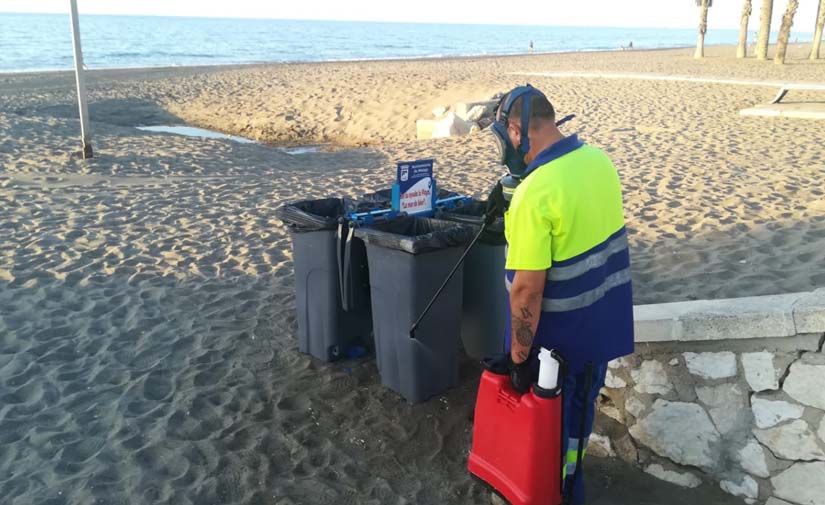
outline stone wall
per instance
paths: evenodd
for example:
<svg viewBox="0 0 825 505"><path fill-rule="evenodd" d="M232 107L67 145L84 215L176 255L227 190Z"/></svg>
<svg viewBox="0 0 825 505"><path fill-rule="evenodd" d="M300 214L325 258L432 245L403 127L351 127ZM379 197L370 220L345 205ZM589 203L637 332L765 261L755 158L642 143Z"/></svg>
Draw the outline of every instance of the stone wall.
<svg viewBox="0 0 825 505"><path fill-rule="evenodd" d="M599 413L588 453L617 456L662 479L687 487L696 487L703 481L715 481L722 489L751 503L819 505L825 501L825 289L810 293L642 306L635 307L637 341L636 354L612 361L599 400Z"/></svg>

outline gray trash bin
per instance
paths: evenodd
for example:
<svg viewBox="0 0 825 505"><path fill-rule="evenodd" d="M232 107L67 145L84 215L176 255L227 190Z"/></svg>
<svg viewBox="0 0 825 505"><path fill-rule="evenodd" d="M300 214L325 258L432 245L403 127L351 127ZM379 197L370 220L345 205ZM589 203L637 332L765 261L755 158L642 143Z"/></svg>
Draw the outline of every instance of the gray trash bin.
<svg viewBox="0 0 825 505"><path fill-rule="evenodd" d="M354 202L339 197L290 203L279 208L276 214L289 228L292 240L299 350L324 361L333 361L341 357L362 355L371 345L371 323L366 252L363 242L354 239L349 224L343 218L348 211L354 208Z"/></svg>
<svg viewBox="0 0 825 505"><path fill-rule="evenodd" d="M463 313L461 331L461 338L465 351L471 358L480 359L504 352L504 334L506 326L508 295L504 284L505 270L505 249L504 224L502 219L498 219L490 225L465 259L463 282ZM471 225L477 229L483 224L486 202L473 200L457 208L437 213L436 218Z"/></svg>
<svg viewBox="0 0 825 505"><path fill-rule="evenodd" d="M473 228L459 224L425 218L402 217L395 220L357 229L354 234L366 243L369 269L376 357L382 384L400 394L410 402L421 402L454 386L458 380L458 356L460 332L462 285L461 270L457 272L416 332L415 338L411 338L409 330L456 263L473 235Z"/></svg>

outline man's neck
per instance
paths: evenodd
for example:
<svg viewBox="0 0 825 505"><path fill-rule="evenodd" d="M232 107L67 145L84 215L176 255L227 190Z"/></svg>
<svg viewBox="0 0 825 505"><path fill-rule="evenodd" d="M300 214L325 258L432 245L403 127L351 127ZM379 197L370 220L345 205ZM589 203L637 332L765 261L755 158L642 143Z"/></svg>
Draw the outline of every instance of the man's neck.
<svg viewBox="0 0 825 505"><path fill-rule="evenodd" d="M525 158L528 164L532 162L539 154L558 142L564 139L565 137L555 125L551 127L540 130L534 135L530 135L530 150Z"/></svg>

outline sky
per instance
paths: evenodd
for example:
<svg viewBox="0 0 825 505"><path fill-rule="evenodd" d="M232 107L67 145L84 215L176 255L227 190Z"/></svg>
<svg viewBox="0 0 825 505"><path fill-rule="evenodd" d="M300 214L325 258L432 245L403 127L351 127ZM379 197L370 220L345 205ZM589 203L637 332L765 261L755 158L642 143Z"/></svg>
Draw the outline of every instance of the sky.
<svg viewBox="0 0 825 505"><path fill-rule="evenodd" d="M387 21L573 26L592 26L694 28L698 22L698 10L694 0L521 0L517 2L495 2L488 0L419 0L398 2L383 0L278 0L274 1L253 0L78 0L80 13L179 16L229 17L283 19ZM710 29L731 28L738 29L743 0L716 0L709 13L708 25ZM69 0L0 0L0 12L39 12L68 13ZM801 0L793 31L813 32L818 0ZM777 30L788 0L774 0L773 29ZM757 30L761 0L753 0L750 30ZM503 9L504 5L518 8Z"/></svg>

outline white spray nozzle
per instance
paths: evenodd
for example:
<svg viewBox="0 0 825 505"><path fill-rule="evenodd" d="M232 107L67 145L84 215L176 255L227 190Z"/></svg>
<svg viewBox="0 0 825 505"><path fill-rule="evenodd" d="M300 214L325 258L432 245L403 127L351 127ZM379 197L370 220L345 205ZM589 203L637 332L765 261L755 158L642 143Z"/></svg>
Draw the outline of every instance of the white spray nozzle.
<svg viewBox="0 0 825 505"><path fill-rule="evenodd" d="M540 363L538 385L540 388L551 390L557 388L558 380L559 363L551 351L541 347L539 354L539 359Z"/></svg>

